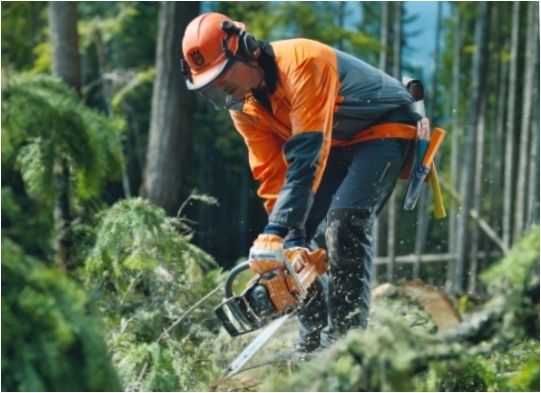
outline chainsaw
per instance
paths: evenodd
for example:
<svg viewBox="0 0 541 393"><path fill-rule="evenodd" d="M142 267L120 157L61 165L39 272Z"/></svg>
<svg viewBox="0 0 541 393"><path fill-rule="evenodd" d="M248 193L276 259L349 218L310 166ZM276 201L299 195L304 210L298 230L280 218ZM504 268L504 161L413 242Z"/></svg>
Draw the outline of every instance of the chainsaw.
<svg viewBox="0 0 541 393"><path fill-rule="evenodd" d="M295 310L310 301L315 292L312 288L314 282L326 272L328 265L325 251L321 249L310 251L304 248L297 248L284 251L285 256L282 262L259 260L250 260L233 268L225 280L225 300L213 310L228 333L233 337L259 329L271 321ZM257 275L248 284L245 290L238 296L233 295L233 284L240 273L249 269Z"/></svg>

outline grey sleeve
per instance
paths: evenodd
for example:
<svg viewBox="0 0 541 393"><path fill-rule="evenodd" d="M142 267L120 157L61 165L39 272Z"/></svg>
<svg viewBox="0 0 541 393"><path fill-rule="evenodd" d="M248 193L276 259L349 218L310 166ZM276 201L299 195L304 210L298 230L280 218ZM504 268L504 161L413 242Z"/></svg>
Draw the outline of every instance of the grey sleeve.
<svg viewBox="0 0 541 393"><path fill-rule="evenodd" d="M312 191L313 182L320 163L320 156L323 144L323 133L320 131L313 132L304 132L296 135L289 139L284 146L284 153L288 166L285 183L279 193L274 207L269 217L269 223L277 224L292 228L304 228L305 223L315 195Z"/></svg>

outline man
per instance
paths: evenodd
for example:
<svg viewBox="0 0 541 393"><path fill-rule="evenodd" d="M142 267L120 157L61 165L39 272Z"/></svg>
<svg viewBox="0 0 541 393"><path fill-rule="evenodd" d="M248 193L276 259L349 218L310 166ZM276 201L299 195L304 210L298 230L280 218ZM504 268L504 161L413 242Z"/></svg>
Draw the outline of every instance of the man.
<svg viewBox="0 0 541 393"><path fill-rule="evenodd" d="M197 17L187 26L183 40L183 70L189 90L197 91L217 107L229 110L235 126L247 145L250 165L254 177L260 184L258 195L265 200L268 222L250 251L251 256L273 254L280 261L282 248L308 247L320 223L326 220L325 236L330 264L327 308L322 292L299 317L301 324L299 351L312 351L320 346L322 329L327 325L326 332L332 338L342 336L349 328L366 327L369 313L372 260L372 241L370 233L373 222L389 197L404 164L410 143L415 136L419 115L411 111L412 96L398 81L358 59L321 43L304 39L294 39L268 43L258 41L246 32L244 24L217 13L207 13Z"/></svg>

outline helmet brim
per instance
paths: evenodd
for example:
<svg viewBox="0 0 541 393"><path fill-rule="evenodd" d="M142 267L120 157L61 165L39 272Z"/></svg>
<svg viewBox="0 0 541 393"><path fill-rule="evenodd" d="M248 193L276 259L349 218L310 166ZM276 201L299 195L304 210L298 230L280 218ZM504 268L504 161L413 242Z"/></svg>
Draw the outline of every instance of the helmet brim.
<svg viewBox="0 0 541 393"><path fill-rule="evenodd" d="M192 80L186 80L186 85L189 91L196 91L202 89L206 87L218 79L229 67L234 61L234 59L227 59L223 62L215 65L204 72L198 75L192 75Z"/></svg>

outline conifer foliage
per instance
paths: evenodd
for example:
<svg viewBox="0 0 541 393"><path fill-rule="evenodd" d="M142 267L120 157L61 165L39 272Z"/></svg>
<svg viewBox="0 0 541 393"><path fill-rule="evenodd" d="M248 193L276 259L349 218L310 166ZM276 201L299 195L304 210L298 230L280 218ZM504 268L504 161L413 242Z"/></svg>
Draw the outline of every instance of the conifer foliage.
<svg viewBox="0 0 541 393"><path fill-rule="evenodd" d="M89 317L85 309L87 296L77 285L67 278L64 273L52 268L46 268L40 261L24 254L21 248L9 240L2 240L2 391L114 391L122 388L110 361L106 346L95 318Z"/></svg>
<svg viewBox="0 0 541 393"><path fill-rule="evenodd" d="M21 172L28 193L42 202L52 202L53 188L52 175L54 158L58 155L66 157L76 173L75 194L82 199L99 196L107 180L118 178L120 171L121 151L119 141L119 134L123 128L123 119L107 117L89 108L79 101L74 92L56 78L49 76L35 76L27 74L20 74L5 78L2 87L2 163L16 163Z"/></svg>
<svg viewBox="0 0 541 393"><path fill-rule="evenodd" d="M107 334L106 339L113 354L113 360L127 390L164 391L193 390L205 390L210 374L217 371L204 364L212 351L215 334L218 327L213 317L212 307L219 302L222 291L215 291L215 295L188 314L188 310L199 300L219 286L223 276L215 261L208 255L190 243L191 232L188 226L179 219L167 218L164 210L141 199L119 201L102 215L97 229L96 242L86 262L84 275L98 313L103 316ZM183 323L176 324L182 317Z"/></svg>
<svg viewBox="0 0 541 393"><path fill-rule="evenodd" d="M99 206L108 183L119 179L122 156L120 138L125 122L120 118L108 117L84 105L73 91L55 77L42 75L20 74L6 74L2 81L2 197L8 204L2 204L2 229L7 230L15 241L33 254L48 258L51 253L51 241L53 234L53 210L55 187L53 174L55 162L60 156L70 165L69 203L76 216L84 215L86 205ZM77 261L71 260L72 265L77 265Z"/></svg>

